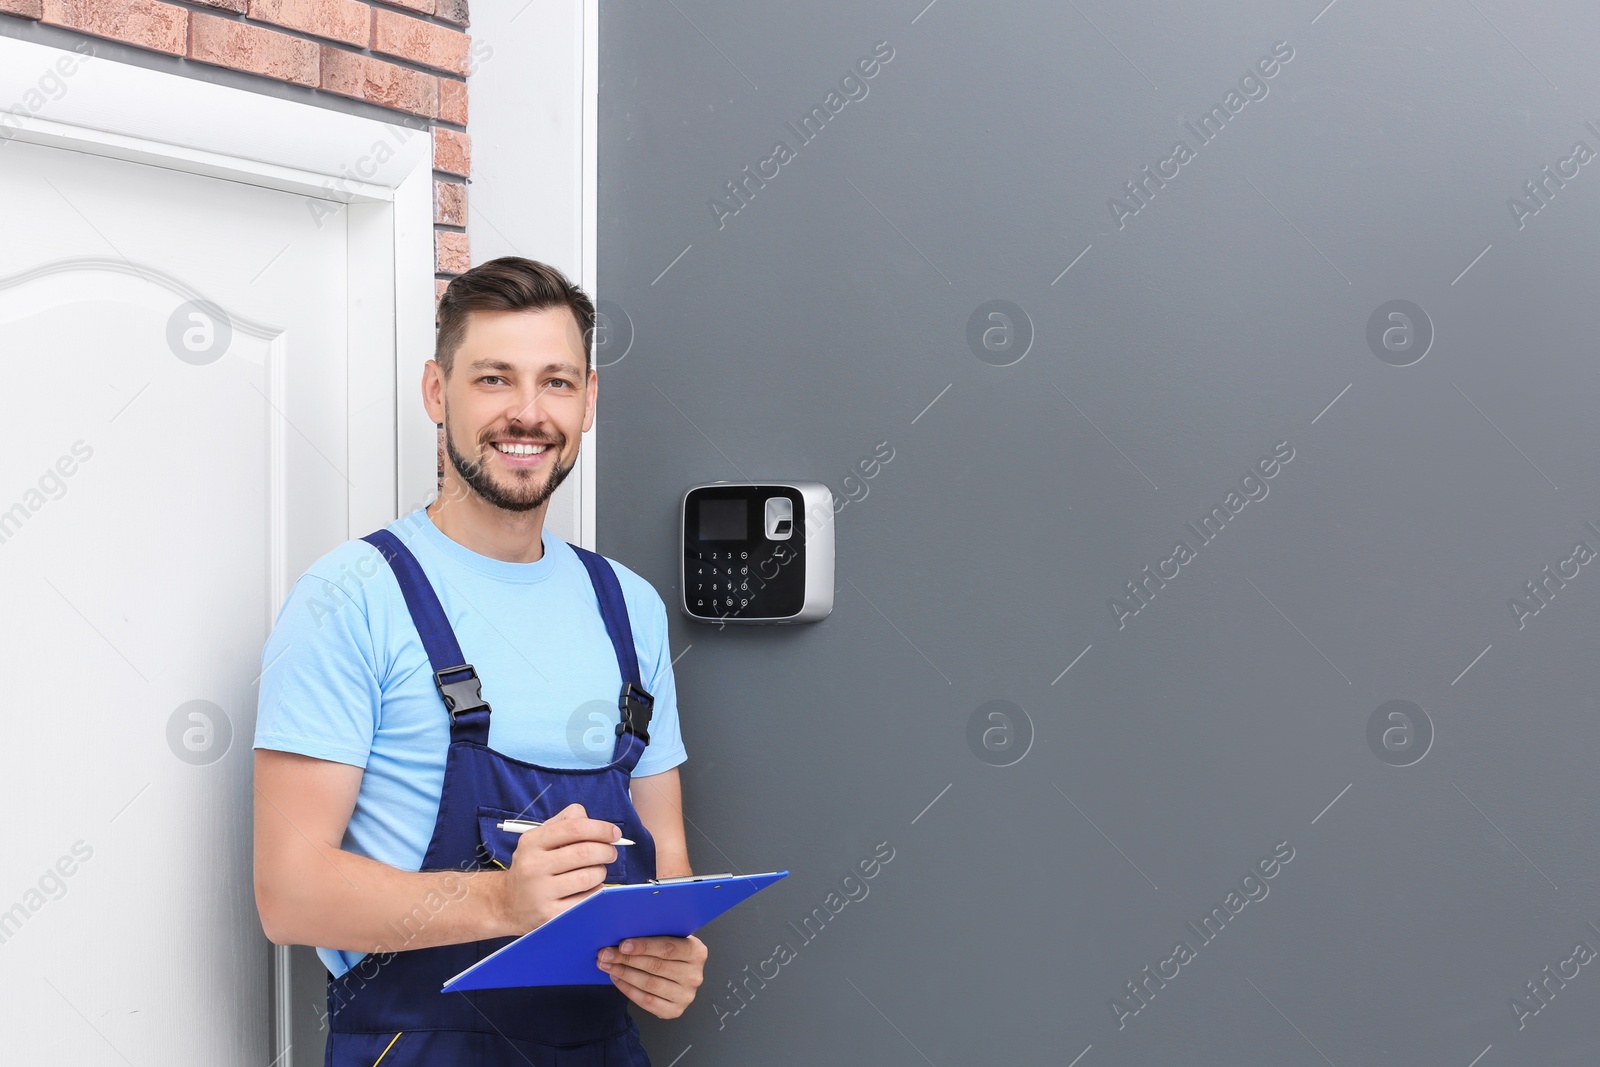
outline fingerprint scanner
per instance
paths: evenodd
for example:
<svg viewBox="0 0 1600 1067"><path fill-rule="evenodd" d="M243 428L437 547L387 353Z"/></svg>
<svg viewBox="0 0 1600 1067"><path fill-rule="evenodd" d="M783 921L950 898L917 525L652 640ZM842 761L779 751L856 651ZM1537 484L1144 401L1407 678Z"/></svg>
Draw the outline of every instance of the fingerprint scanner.
<svg viewBox="0 0 1600 1067"><path fill-rule="evenodd" d="M791 537L793 526L793 503L789 497L767 497L764 514L764 528L766 536L769 540L784 540Z"/></svg>

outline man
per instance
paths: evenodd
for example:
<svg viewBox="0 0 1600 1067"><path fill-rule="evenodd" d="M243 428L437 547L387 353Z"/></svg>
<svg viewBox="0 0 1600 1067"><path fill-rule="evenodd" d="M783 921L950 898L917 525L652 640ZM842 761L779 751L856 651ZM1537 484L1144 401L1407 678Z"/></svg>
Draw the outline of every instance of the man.
<svg viewBox="0 0 1600 1067"><path fill-rule="evenodd" d="M264 930L273 943L315 945L328 968L328 1065L484 1064L511 1067L584 1062L648 1065L627 1003L668 1019L682 1014L702 981L706 948L697 937L639 937L598 953L612 983L441 994L442 982L601 887L689 874L677 766L683 759L663 602L647 582L626 568L568 545L543 529L549 498L575 464L582 433L593 424L598 383L588 349L596 315L590 299L553 268L515 256L483 264L452 281L441 301L436 356L424 368L422 391L428 414L443 428L448 460L436 502L324 556L294 585L264 650L255 747L255 890ZM499 826L509 819L543 823L518 835Z"/></svg>

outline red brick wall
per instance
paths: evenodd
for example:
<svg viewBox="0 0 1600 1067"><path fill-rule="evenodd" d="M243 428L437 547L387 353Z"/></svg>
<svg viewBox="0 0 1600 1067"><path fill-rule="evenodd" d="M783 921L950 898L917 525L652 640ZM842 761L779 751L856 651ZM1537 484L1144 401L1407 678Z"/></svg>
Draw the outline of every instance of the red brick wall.
<svg viewBox="0 0 1600 1067"><path fill-rule="evenodd" d="M466 179L470 173L467 82L474 54L468 26L468 0L192 0L180 4L157 0L0 0L0 18L35 20L83 34L356 99L430 120L433 140L435 191L436 294L441 295L449 279L470 266L466 232Z"/></svg>

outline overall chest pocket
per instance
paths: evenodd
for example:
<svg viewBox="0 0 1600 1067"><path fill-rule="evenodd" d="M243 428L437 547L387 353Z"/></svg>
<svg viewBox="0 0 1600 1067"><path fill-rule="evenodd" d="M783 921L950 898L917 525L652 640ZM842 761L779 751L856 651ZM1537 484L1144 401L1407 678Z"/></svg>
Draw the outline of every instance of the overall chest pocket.
<svg viewBox="0 0 1600 1067"><path fill-rule="evenodd" d="M534 811L518 812L487 805L479 805L477 817L479 836L479 857L485 867L509 869L521 835L517 832L499 829L499 823L518 820L539 822L545 819L544 812ZM624 884L628 879L628 851L631 846L618 846L618 860L607 866L605 881L610 884ZM622 829L624 837L633 839L628 830L628 821L619 813L609 813L602 811L590 811L589 817L609 822Z"/></svg>

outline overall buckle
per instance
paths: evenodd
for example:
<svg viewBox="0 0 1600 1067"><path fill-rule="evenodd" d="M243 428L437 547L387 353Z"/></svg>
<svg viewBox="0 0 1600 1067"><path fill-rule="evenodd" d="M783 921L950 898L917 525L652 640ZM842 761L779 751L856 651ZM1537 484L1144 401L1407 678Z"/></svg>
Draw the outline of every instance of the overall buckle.
<svg viewBox="0 0 1600 1067"><path fill-rule="evenodd" d="M653 696L642 688L631 682L625 682L619 698L620 720L615 729L615 735L619 737L625 732L631 733L638 737L646 746L649 742L648 728L653 715Z"/></svg>
<svg viewBox="0 0 1600 1067"><path fill-rule="evenodd" d="M435 684L454 722L456 716L482 708L489 711L490 706L481 696L481 682L471 664L462 664L434 672ZM466 677L446 682L445 676L466 672Z"/></svg>

